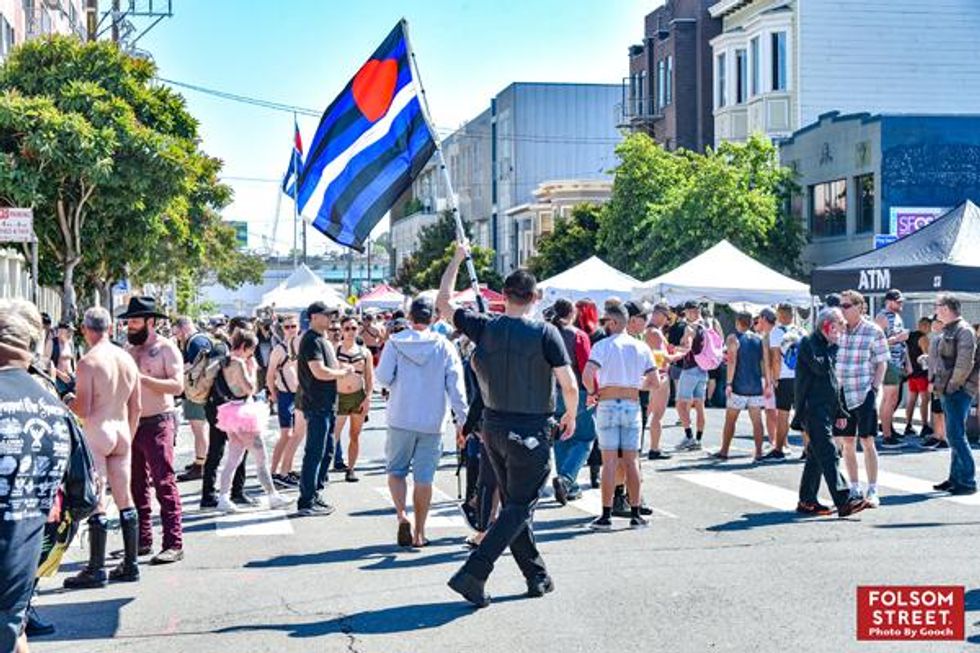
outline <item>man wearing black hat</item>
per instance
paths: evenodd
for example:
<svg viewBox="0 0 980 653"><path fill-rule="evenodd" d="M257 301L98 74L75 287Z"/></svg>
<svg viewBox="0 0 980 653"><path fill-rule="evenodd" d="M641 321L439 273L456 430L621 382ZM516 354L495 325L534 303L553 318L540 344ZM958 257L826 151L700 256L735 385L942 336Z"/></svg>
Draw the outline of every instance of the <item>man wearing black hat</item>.
<svg viewBox="0 0 980 653"><path fill-rule="evenodd" d="M561 417L559 430L562 438L570 438L575 431L578 400L578 389L561 334L554 326L528 317L537 298L536 278L525 270L516 270L504 282L505 314L493 317L463 309L455 310L451 302L460 264L470 255L467 246L459 245L442 279L436 304L442 315L453 315L455 327L476 345L472 361L484 402L484 440L489 459L498 478L502 508L497 519L464 565L449 581L449 587L478 607L485 607L490 601L483 588L497 560L508 546L527 583L528 596L538 597L553 590L554 586L535 543L532 527L533 512L541 491L550 477L550 418L555 409L554 380L560 385L566 411Z"/></svg>
<svg viewBox="0 0 980 653"><path fill-rule="evenodd" d="M354 368L348 364L340 364L337 360L335 350L326 336L333 316L339 315L339 311L328 308L324 302L318 301L311 304L307 310L310 328L303 334L298 348L297 367L299 388L296 399L297 407L302 410L307 423L307 436L302 463L298 512L302 516L323 516L331 514L335 509L319 495L325 483L333 450L333 442L330 436L335 418L334 407L337 397L337 380L355 375Z"/></svg>
<svg viewBox="0 0 980 653"><path fill-rule="evenodd" d="M880 416L883 439L881 447L886 448L898 448L904 444L900 437L893 433L893 417L899 402L901 387L905 378L911 371L907 344L910 334L909 330L905 328L901 313L904 303L904 297L900 290L891 288L885 295L885 308L876 315L875 323L884 331L889 348L890 357L883 382L880 409Z"/></svg>
<svg viewBox="0 0 980 653"><path fill-rule="evenodd" d="M158 321L168 317L158 311L154 297L135 297L130 300L128 310L118 317L126 321L129 350L139 369L142 411L132 445L132 472L131 487L139 518L139 550L145 552L152 551L152 523L150 488L152 482L160 509L163 534L163 549L149 564L168 564L183 560L181 501L174 470L174 442L177 429L174 397L183 393L183 358L175 343L157 334Z"/></svg>

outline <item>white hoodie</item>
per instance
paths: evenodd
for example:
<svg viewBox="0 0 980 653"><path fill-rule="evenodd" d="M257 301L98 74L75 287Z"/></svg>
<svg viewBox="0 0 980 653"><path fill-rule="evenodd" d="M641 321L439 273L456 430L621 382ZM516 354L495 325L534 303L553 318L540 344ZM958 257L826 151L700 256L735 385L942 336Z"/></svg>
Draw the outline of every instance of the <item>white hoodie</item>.
<svg viewBox="0 0 980 653"><path fill-rule="evenodd" d="M374 377L381 385L390 388L390 397L387 407L387 422L391 427L423 433L441 433L447 408L447 398L459 423L465 422L467 407L462 366L456 349L448 339L430 330L420 331L409 329L393 335L385 345Z"/></svg>

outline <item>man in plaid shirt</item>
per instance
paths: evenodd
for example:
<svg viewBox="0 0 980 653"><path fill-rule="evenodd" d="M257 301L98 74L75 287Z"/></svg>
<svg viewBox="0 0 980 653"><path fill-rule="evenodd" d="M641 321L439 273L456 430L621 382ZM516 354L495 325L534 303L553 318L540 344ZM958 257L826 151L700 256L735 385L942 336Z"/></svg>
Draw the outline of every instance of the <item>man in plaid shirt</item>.
<svg viewBox="0 0 980 653"><path fill-rule="evenodd" d="M887 340L882 329L865 314L866 304L862 295L853 289L841 293L841 305L847 328L840 340L837 361L837 371L849 416L846 427L837 431L838 441L841 445L852 496L861 496L856 453L855 437L860 437L864 455L868 484L865 498L869 506L875 508L880 505L877 489L878 459L875 443L878 427L877 401L890 357Z"/></svg>

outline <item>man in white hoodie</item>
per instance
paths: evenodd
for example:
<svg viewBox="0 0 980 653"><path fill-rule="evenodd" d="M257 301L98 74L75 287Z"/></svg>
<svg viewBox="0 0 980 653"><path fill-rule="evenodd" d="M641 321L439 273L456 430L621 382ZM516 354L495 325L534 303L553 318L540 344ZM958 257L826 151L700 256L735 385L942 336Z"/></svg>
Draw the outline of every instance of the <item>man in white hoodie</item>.
<svg viewBox="0 0 980 653"><path fill-rule="evenodd" d="M412 328L391 336L382 352L374 378L390 391L387 409L388 431L386 445L388 484L397 513L398 527L397 543L401 546L426 546L425 523L432 497L432 485L442 451L442 432L448 402L454 414L459 437L467 409L462 365L455 347L449 340L430 329L435 313L434 302L420 296L411 303L408 316ZM407 485L406 478L411 467L414 481L413 503L415 527L414 534L406 514Z"/></svg>

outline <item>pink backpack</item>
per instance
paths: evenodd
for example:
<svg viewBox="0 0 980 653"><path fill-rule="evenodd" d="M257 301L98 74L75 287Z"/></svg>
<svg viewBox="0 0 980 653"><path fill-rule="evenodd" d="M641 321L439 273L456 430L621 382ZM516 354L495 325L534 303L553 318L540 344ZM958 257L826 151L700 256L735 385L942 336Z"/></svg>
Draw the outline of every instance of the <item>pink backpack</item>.
<svg viewBox="0 0 980 653"><path fill-rule="evenodd" d="M703 343L700 351L694 354L694 358L695 362L699 368L706 371L710 371L719 367L723 361L725 356L725 351L723 339L713 328L703 327L701 331L703 338Z"/></svg>

